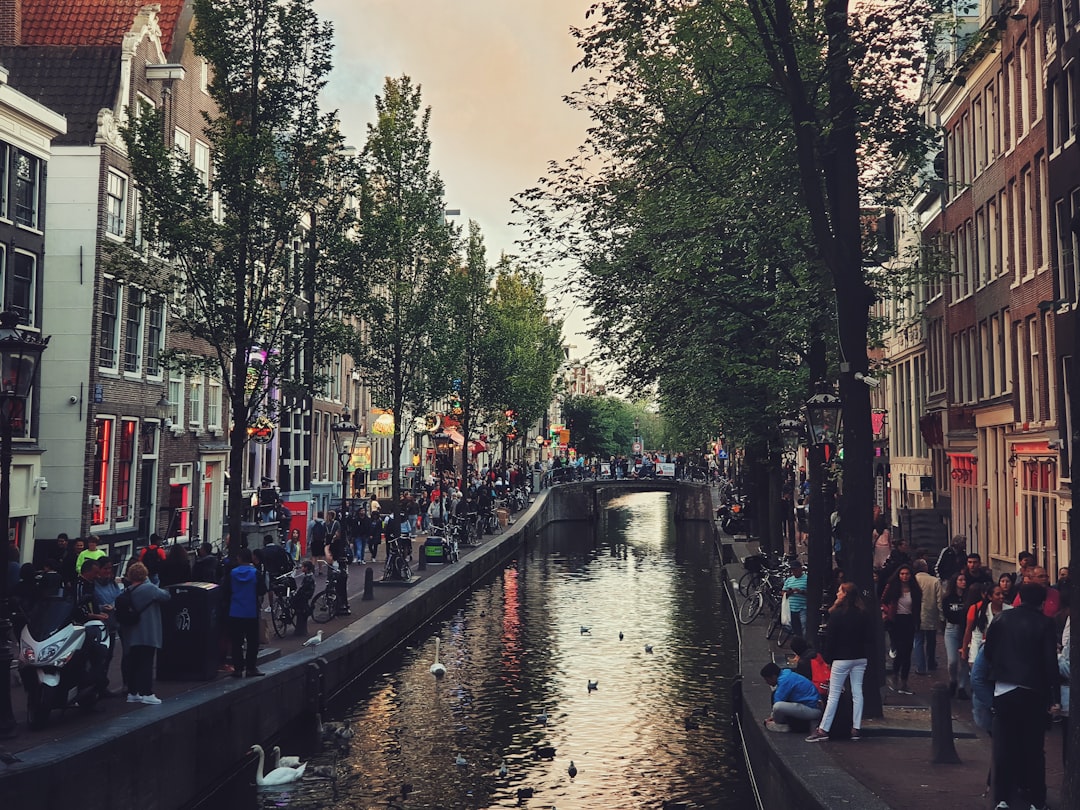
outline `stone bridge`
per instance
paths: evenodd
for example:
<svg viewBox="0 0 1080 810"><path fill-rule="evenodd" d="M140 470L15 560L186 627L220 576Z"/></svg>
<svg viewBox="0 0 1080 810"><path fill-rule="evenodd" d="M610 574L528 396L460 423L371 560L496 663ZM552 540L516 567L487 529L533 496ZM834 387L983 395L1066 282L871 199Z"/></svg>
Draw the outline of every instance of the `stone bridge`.
<svg viewBox="0 0 1080 810"><path fill-rule="evenodd" d="M630 492L668 492L673 494L674 520L679 521L714 521L714 515L709 484L663 478L643 479L587 479L555 484L548 488L549 496L540 506L545 512L542 517L544 523L566 520L580 520L593 519L601 513L606 502Z"/></svg>

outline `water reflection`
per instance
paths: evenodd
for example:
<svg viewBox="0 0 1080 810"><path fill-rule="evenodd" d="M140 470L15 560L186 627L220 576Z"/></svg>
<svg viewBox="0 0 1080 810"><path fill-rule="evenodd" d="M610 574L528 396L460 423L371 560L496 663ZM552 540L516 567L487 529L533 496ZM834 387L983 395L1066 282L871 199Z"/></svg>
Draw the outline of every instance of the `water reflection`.
<svg viewBox="0 0 1080 810"><path fill-rule="evenodd" d="M660 807L663 801L683 801L687 807L751 806L728 724L728 688L735 671L734 632L723 609L719 572L706 530L675 529L666 494L636 493L610 502L596 532L590 524L561 524L522 553L520 559L470 595L353 691L333 718L347 721L355 733L347 747L300 752L298 742L284 744L286 754L301 753L314 765L331 767L337 778L306 780L288 790L253 792L248 773L227 791L230 807L355 808L475 808L498 807L621 808ZM446 675L438 680L430 674L437 634Z"/></svg>

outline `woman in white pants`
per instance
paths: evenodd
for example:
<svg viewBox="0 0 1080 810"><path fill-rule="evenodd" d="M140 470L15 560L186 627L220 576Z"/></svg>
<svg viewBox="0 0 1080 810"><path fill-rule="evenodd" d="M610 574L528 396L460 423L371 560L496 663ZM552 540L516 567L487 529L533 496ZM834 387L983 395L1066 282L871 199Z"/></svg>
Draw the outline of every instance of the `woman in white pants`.
<svg viewBox="0 0 1080 810"><path fill-rule="evenodd" d="M863 681L869 652L873 647L873 618L867 611L854 583L844 582L838 587L836 600L829 610L824 656L831 665L830 687L827 703L820 725L806 739L807 743L827 740L845 682L850 678L853 702L853 713L851 735L852 740L860 739L863 708Z"/></svg>

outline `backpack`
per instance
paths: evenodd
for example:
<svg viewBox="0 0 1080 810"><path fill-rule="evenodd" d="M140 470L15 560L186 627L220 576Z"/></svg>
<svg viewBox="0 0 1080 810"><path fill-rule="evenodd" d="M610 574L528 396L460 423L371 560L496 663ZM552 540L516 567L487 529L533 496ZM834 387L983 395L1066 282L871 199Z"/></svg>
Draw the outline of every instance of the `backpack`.
<svg viewBox="0 0 1080 810"><path fill-rule="evenodd" d="M827 697L829 693L831 674L831 667L819 653L811 661L811 665L812 681L823 698Z"/></svg>
<svg viewBox="0 0 1080 810"><path fill-rule="evenodd" d="M141 611L135 609L130 587L121 591L114 600L114 614L118 623L123 626L132 626L138 623Z"/></svg>
<svg viewBox="0 0 1080 810"><path fill-rule="evenodd" d="M165 553L161 547L152 545L144 548L140 556L140 562L146 566L150 578L157 576L159 572L161 564L165 558Z"/></svg>

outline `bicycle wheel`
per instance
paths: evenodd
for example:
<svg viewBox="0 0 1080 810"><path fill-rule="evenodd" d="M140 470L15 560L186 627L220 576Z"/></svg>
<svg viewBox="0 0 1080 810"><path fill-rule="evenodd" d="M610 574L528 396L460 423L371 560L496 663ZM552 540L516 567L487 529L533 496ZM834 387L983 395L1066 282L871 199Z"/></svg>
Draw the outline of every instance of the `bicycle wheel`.
<svg viewBox="0 0 1080 810"><path fill-rule="evenodd" d="M737 586L739 591L744 597L748 597L754 592L760 589L761 584L763 580L756 572L746 571L739 580Z"/></svg>
<svg viewBox="0 0 1080 810"><path fill-rule="evenodd" d="M783 647L790 638L792 634L790 626L781 624L778 633L776 641L778 647Z"/></svg>
<svg viewBox="0 0 1080 810"><path fill-rule="evenodd" d="M755 591L744 600L741 604L738 611L738 619L741 624L748 624L753 622L761 611L763 604L763 598L760 591Z"/></svg>
<svg viewBox="0 0 1080 810"><path fill-rule="evenodd" d="M401 558L398 570L399 579L403 581L409 581L412 577L412 571L407 561L403 558Z"/></svg>
<svg viewBox="0 0 1080 810"><path fill-rule="evenodd" d="M281 638L285 636L287 629L292 620L292 611L284 598L278 596L271 607L271 619L275 634L277 637Z"/></svg>
<svg viewBox="0 0 1080 810"><path fill-rule="evenodd" d="M327 590L323 590L313 598L311 617L316 623L326 623L335 615L336 609L336 599L334 595Z"/></svg>

